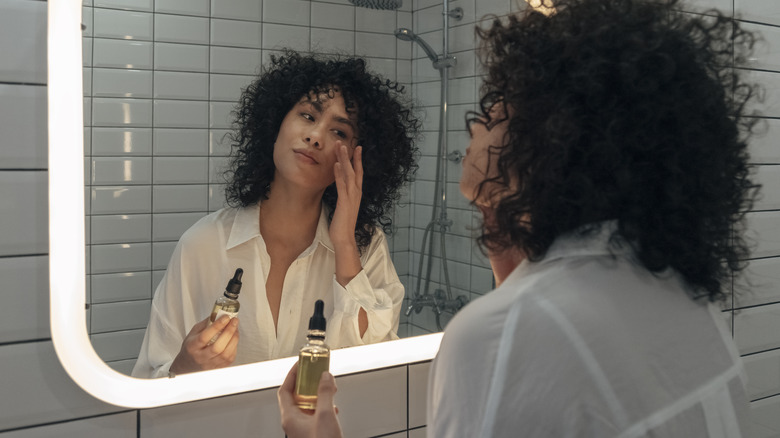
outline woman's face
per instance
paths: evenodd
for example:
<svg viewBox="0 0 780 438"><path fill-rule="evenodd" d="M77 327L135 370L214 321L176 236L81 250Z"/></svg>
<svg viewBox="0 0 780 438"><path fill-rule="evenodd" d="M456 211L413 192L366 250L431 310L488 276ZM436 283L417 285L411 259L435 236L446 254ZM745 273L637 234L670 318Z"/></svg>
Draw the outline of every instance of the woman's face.
<svg viewBox="0 0 780 438"><path fill-rule="evenodd" d="M469 129L471 140L462 163L463 169L460 185L461 193L468 199L475 202L479 205L487 205L491 203L486 198L492 190L486 185L482 193L478 193L480 183L486 179L498 176L497 165L500 150L506 143L506 138L508 122L503 104L497 103L490 109L489 113L491 120L486 123L475 122L470 124Z"/></svg>
<svg viewBox="0 0 780 438"><path fill-rule="evenodd" d="M348 147L348 154L351 155L357 145L357 133L355 115L347 112L344 100L340 92L334 90L331 94L311 95L304 96L288 113L282 122L274 147L274 160L276 171L274 178L277 183L284 181L308 189L322 191L335 181L334 172L334 165L337 161L337 150L342 144Z"/></svg>

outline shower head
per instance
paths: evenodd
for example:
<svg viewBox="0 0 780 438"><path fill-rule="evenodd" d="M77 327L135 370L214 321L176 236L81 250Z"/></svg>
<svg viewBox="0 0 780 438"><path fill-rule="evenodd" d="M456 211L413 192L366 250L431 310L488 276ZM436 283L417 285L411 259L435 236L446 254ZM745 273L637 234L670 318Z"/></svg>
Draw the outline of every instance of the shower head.
<svg viewBox="0 0 780 438"><path fill-rule="evenodd" d="M415 38L417 38L415 34L410 30L407 28L399 28L395 30L395 36L399 39L403 41L414 41Z"/></svg>
<svg viewBox="0 0 780 438"><path fill-rule="evenodd" d="M435 63L439 60L439 57L429 45L421 38L415 34L408 28L397 28L394 33L397 38L403 41L408 41L415 42L420 45L423 50L431 61Z"/></svg>
<svg viewBox="0 0 780 438"><path fill-rule="evenodd" d="M401 7L402 3L402 0L348 0L356 6L382 10L395 10Z"/></svg>

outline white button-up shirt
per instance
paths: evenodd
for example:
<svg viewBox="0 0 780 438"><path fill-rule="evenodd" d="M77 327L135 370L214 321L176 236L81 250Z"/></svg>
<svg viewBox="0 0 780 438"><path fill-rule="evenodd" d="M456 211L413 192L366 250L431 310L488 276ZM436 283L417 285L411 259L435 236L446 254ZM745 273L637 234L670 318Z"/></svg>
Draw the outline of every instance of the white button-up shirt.
<svg viewBox="0 0 780 438"><path fill-rule="evenodd" d="M404 291L391 260L386 239L381 230L377 230L370 244L361 255L362 271L343 288L335 279L335 254L329 237L327 213L323 207L313 242L290 266L285 276L279 312L278 325L275 329L265 287L270 265L270 258L259 229L259 205L243 208L226 208L205 216L183 234L175 249L167 270L153 297L150 319L138 359L132 374L137 377L167 377L171 363L178 353L185 337L192 327L211 313L216 299L222 295L236 268L244 269L239 299L239 342L235 365L296 355L305 340L315 301L324 300L327 323L326 342L332 349L396 339ZM360 308L366 309L368 319L368 328L362 339L359 333L358 316Z"/></svg>
<svg viewBox="0 0 780 438"><path fill-rule="evenodd" d="M689 298L689 290L680 276L671 270L654 276L636 261L629 246L609 244L609 232L615 229L607 224L600 233L587 237L567 236L557 239L541 262L522 262L497 289L469 304L448 324L429 379L427 435L431 437L730 437L739 437L747 412L747 403L740 360L720 312L713 305Z"/></svg>

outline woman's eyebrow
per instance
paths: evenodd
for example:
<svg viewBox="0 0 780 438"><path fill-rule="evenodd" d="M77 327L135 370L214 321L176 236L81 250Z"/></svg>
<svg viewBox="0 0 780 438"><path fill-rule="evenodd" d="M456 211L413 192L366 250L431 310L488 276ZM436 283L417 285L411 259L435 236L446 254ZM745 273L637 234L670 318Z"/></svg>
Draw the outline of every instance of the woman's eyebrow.
<svg viewBox="0 0 780 438"><path fill-rule="evenodd" d="M315 100L303 98L301 101L299 101L298 105L307 106L311 107L311 108L320 113L322 113L323 107L321 102Z"/></svg>
<svg viewBox="0 0 780 438"><path fill-rule="evenodd" d="M352 120L345 118L341 116L335 116L334 115L333 120L342 124L344 124L351 128L355 132L356 128Z"/></svg>

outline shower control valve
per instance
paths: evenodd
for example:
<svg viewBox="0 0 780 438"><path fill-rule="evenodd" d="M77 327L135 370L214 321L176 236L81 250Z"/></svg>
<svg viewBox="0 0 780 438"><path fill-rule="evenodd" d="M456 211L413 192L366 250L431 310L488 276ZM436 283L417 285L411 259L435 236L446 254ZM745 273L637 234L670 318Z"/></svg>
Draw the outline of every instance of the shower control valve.
<svg viewBox="0 0 780 438"><path fill-rule="evenodd" d="M442 290L440 295L437 289L438 307L443 308L443 310L450 311L455 313L464 307L469 303L469 298L464 295L459 295L453 299L447 299Z"/></svg>
<svg viewBox="0 0 780 438"><path fill-rule="evenodd" d="M458 150L454 150L456 151L450 153L446 156L447 160L457 163L461 163L460 162L463 158L463 154Z"/></svg>
<svg viewBox="0 0 780 438"><path fill-rule="evenodd" d="M464 14L464 10L461 7L457 7L447 12L443 12L442 15L447 15L457 21L459 21L463 18Z"/></svg>
<svg viewBox="0 0 780 438"><path fill-rule="evenodd" d="M417 315L422 311L424 306L435 306L436 302L435 297L432 297L427 291L422 295L415 295L411 300L411 304L407 308L405 312L405 316L409 316L413 310Z"/></svg>
<svg viewBox="0 0 780 438"><path fill-rule="evenodd" d="M445 232L449 231L452 226L454 222L446 217L444 214L441 218L435 221L439 226L440 227L440 231Z"/></svg>

